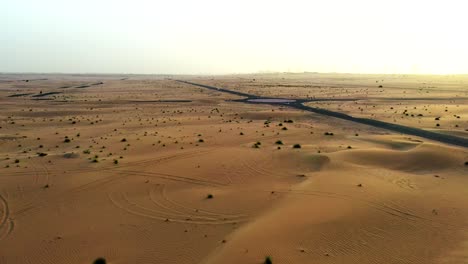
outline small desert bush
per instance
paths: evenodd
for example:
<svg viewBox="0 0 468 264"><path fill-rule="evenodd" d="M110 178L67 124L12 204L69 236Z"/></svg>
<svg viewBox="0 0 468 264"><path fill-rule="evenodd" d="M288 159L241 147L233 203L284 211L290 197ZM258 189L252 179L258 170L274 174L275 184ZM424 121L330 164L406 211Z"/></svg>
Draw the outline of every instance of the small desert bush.
<svg viewBox="0 0 468 264"><path fill-rule="evenodd" d="M99 258L97 259L92 263L95 264L106 264L107 263L105 259L103 258Z"/></svg>

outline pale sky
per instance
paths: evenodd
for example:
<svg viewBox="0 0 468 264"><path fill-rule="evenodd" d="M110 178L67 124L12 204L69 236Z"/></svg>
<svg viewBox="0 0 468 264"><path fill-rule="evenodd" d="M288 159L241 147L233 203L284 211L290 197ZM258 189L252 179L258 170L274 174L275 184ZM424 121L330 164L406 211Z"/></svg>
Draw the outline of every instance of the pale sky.
<svg viewBox="0 0 468 264"><path fill-rule="evenodd" d="M283 0L238 0L234 1L214 0L83 0L79 1L59 0L2 0L0 6L0 72L119 73L170 74L213 74L282 71L300 72L409 73L447 74L468 73L468 1L446 0L437 1L427 0Z"/></svg>

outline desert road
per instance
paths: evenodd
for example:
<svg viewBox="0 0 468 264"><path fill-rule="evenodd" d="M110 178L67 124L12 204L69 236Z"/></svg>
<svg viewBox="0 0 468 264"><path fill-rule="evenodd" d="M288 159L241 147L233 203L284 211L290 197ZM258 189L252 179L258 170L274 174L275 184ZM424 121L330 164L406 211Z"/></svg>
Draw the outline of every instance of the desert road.
<svg viewBox="0 0 468 264"><path fill-rule="evenodd" d="M408 126L400 125L367 118L360 118L351 116L340 112L314 107L304 105L305 102L320 101L324 101L328 99L289 99L265 97L258 96L222 88L180 80L175 80L178 82L196 86L220 92L228 93L239 96L247 97L247 98L235 101L248 103L259 104L284 105L289 107L324 115L346 120L375 127L384 129L403 134L412 135L444 143L468 148L468 139L456 136L434 132ZM342 100L352 101L357 99L340 99ZM339 99L329 99L331 101L338 101Z"/></svg>

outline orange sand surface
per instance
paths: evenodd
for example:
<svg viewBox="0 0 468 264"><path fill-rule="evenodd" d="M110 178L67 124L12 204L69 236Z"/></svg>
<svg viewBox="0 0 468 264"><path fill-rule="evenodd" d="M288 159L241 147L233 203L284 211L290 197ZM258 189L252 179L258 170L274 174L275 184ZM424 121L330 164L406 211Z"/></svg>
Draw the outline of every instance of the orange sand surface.
<svg viewBox="0 0 468 264"><path fill-rule="evenodd" d="M355 75L345 74L270 74L217 76L84 75L0 75L0 263L91 263L100 256L110 263L169 263L192 264L231 263L262 264L268 255L274 263L422 263L458 264L468 262L468 149L277 105L253 104L231 101L242 97L177 82L171 79L181 79L267 97L295 98L352 99L356 100L310 102L305 104L344 113L468 138L468 76Z"/></svg>

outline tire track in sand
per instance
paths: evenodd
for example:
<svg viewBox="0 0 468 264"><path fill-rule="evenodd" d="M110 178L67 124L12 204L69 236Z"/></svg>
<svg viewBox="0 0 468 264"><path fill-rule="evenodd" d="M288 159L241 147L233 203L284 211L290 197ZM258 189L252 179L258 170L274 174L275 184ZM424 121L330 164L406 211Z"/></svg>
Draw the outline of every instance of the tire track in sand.
<svg viewBox="0 0 468 264"><path fill-rule="evenodd" d="M1 216L0 221L0 241L4 239L8 236L10 235L14 228L14 222L11 220L10 215L10 211L8 203L6 199L0 194L0 206L1 204L0 211Z"/></svg>
<svg viewBox="0 0 468 264"><path fill-rule="evenodd" d="M222 186L223 184L206 180L198 179L187 177L158 173L142 172L119 170L119 168L150 163L155 164L193 157L210 152L216 149L209 149L207 150L200 150L165 156L156 158L137 161L130 164L124 164L124 166L109 166L102 168L89 170L89 169L78 171L83 173L88 172L103 172L110 173L111 175L100 178L67 190L51 196L44 200L36 202L33 202L15 212L16 215L21 216L28 212L30 212L38 209L49 202L56 201L60 198L63 199L68 196L95 188L104 186L113 182L132 176L155 177L163 179L207 186Z"/></svg>
<svg viewBox="0 0 468 264"><path fill-rule="evenodd" d="M123 192L111 192L113 193L108 193L108 197L113 204L117 207L129 213L134 215L156 220L168 222L202 225L214 225L235 224L241 222L246 221L246 219L233 219L225 217L215 217L199 216L191 214L177 214L166 211L162 208L155 205L151 207L142 205L139 203L130 199L127 193Z"/></svg>

